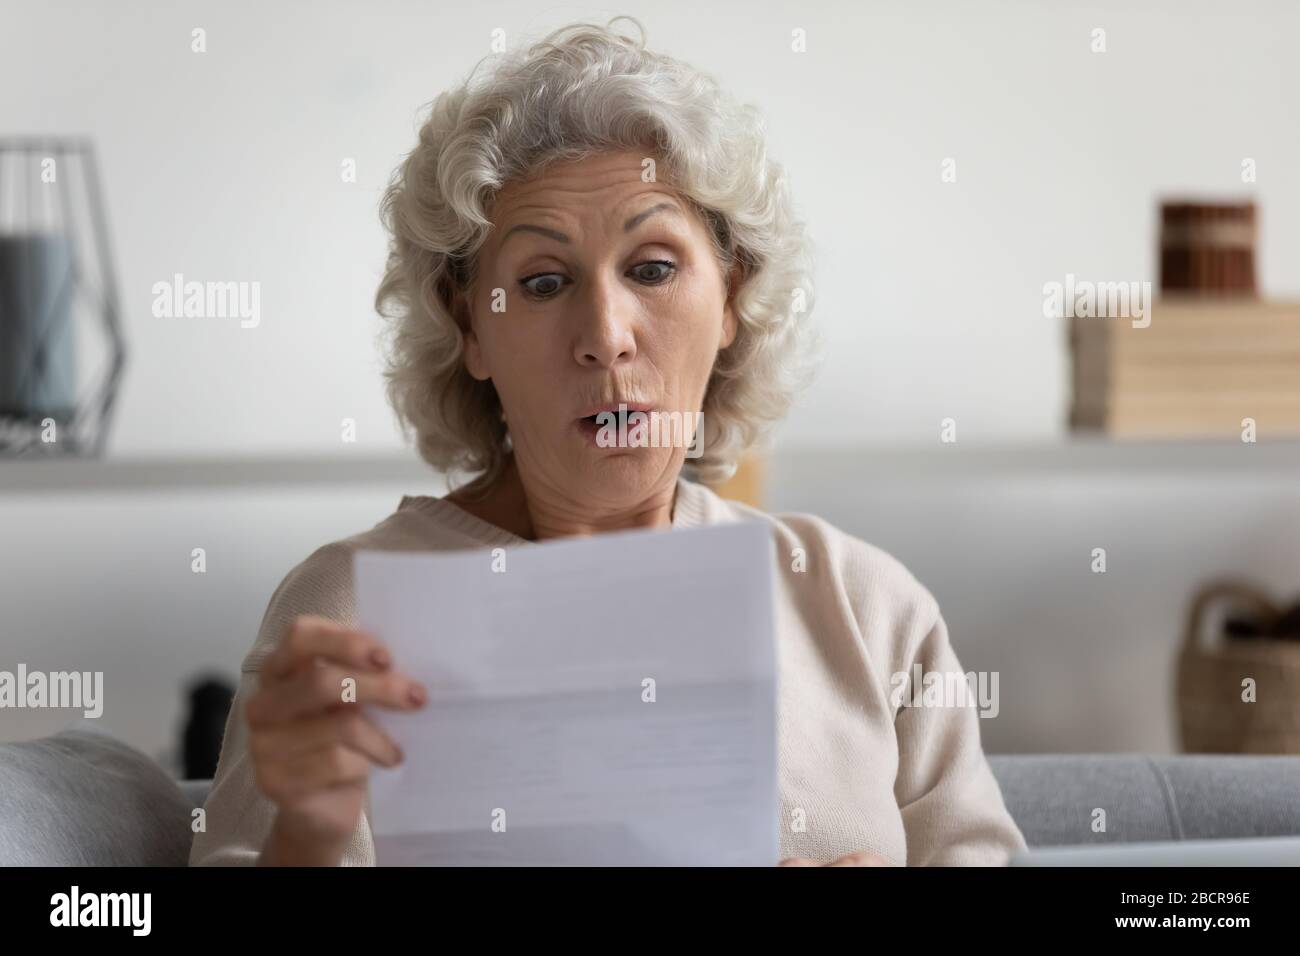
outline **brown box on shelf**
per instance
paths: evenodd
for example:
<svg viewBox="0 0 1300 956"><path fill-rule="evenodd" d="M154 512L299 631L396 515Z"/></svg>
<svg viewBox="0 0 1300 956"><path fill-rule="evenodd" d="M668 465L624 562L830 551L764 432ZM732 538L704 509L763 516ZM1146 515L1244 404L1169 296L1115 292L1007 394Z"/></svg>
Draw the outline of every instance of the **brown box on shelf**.
<svg viewBox="0 0 1300 956"><path fill-rule="evenodd" d="M1257 234L1256 205L1252 202L1214 202L1196 201L1167 201L1161 204L1160 257L1160 285L1162 294L1188 291L1205 292L1232 292L1254 294L1256 290L1255 257Z"/></svg>

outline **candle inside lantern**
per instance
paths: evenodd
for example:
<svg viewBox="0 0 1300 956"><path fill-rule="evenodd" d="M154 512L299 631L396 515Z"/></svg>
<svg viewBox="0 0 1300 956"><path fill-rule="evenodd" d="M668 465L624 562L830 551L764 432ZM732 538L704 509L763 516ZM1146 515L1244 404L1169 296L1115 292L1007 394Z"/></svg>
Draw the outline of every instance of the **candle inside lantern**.
<svg viewBox="0 0 1300 956"><path fill-rule="evenodd" d="M75 331L72 320L76 290L73 243L69 237L55 233L0 234L0 414L37 422L47 416L61 422L71 420L76 409L77 396Z"/></svg>

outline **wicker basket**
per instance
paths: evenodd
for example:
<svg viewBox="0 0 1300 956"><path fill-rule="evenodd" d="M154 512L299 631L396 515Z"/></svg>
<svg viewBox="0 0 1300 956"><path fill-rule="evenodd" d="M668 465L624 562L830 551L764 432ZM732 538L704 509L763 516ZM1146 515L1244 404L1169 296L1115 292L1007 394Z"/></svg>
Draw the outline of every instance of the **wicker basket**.
<svg viewBox="0 0 1300 956"><path fill-rule="evenodd" d="M1213 604L1225 601L1238 608L1247 608L1272 619L1279 611L1267 594L1238 582L1215 582L1202 588L1192 603L1178 665L1177 701L1182 750L1194 753L1300 754L1300 641L1265 638L1240 639L1224 638L1211 645L1202 639L1206 613ZM1255 702L1242 701L1244 678L1255 679Z"/></svg>

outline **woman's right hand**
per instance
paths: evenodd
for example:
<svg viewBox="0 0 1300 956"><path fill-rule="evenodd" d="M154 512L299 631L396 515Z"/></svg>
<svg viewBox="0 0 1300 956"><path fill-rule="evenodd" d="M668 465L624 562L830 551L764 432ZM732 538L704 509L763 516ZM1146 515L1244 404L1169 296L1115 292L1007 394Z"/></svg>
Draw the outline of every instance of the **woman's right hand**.
<svg viewBox="0 0 1300 956"><path fill-rule="evenodd" d="M249 748L258 789L277 806L277 817L258 861L264 865L338 865L362 814L371 764L393 767L403 759L400 749L360 708L370 705L410 711L423 707L428 694L421 684L392 668L391 653L376 636L312 614L295 617L276 650L264 662L257 691L248 700L244 714L250 730Z"/></svg>

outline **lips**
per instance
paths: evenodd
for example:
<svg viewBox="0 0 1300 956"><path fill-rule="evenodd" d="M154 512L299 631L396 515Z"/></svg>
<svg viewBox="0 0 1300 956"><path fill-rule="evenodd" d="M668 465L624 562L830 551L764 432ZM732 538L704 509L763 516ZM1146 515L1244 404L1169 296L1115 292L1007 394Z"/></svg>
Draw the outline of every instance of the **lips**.
<svg viewBox="0 0 1300 956"><path fill-rule="evenodd" d="M577 421L599 424L596 416L608 413L613 415L616 422L620 412L629 415L633 412L641 412L648 413L653 410L653 406L645 403L615 401L611 403L607 403L595 406L591 406L578 416Z"/></svg>
<svg viewBox="0 0 1300 956"><path fill-rule="evenodd" d="M612 452L627 452L615 445L603 445L599 439L606 428L611 426L622 427L621 414L629 416L634 412L642 412L648 414L653 411L653 406L647 403L631 402L623 402L621 411L619 401L581 409L586 413L575 419L575 426L584 436L588 444L605 448ZM605 431L605 441L609 434Z"/></svg>

